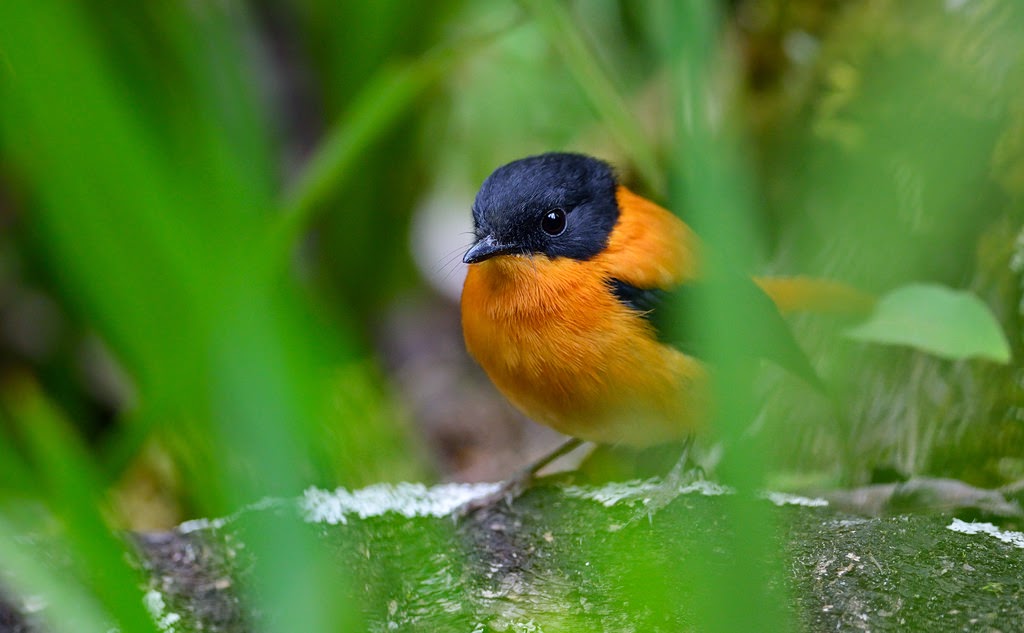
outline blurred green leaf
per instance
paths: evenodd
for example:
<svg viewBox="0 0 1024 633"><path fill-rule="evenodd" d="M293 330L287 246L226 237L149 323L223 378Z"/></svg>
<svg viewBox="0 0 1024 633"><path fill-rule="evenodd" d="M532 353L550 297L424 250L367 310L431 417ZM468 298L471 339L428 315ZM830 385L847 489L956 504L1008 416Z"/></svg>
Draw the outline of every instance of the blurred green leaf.
<svg viewBox="0 0 1024 633"><path fill-rule="evenodd" d="M120 74L89 15L76 5L16 1L0 4L0 36L7 65L0 68L0 129L5 159L11 159L35 197L29 221L73 308L109 342L138 386L141 422L158 427L178 457L195 501L207 512L224 513L268 494L296 494L317 477L307 457L323 443L316 413L327 398L328 368L352 360L354 346L338 345L339 335L313 322L294 278L285 276L265 247L273 206L268 187L251 183L261 177L259 148L252 104L237 104L245 113L238 116L221 111L253 96L253 90L235 91L219 100L211 96L240 80L242 55L221 51L242 37L221 31L238 25L208 6L195 17L182 5L166 5L183 27L169 49L176 62L186 65L191 79L174 86L201 84L195 91L205 96L198 133L173 136L136 106L141 87ZM102 487L90 463L64 443L60 425L48 424L46 408L28 404L22 412L39 468L86 568L98 578L93 588L128 631L147 631L136 579L123 563L123 552L97 515ZM263 591L261 607L274 616L270 630L326 631L352 611L346 601L314 601L309 587L337 588L346 572L320 564L311 534L267 526L253 538L253 551L272 563L254 585ZM198 32L218 34L218 43L209 54L228 67L203 71L204 55L187 55L189 36ZM280 590L282 577L307 600ZM358 472L361 462L352 458L342 464L348 472ZM146 433L133 431L129 447L141 445ZM330 457L338 461L346 446L330 446ZM211 19L203 28L184 28L194 19ZM339 416L338 424L354 424L353 418Z"/></svg>
<svg viewBox="0 0 1024 633"><path fill-rule="evenodd" d="M956 360L979 358L1007 364L1011 357L1009 343L998 321L985 303L969 292L955 290L936 284L912 284L895 289L879 299L872 315L863 323L846 331L848 337L865 342L912 347L945 358Z"/></svg>
<svg viewBox="0 0 1024 633"><path fill-rule="evenodd" d="M179 205L182 197L189 198L190 187L171 176L178 173L162 156L151 129L132 107L128 90L111 72L86 21L72 6L14 2L0 4L0 36L9 67L0 77L0 128L4 149L38 197L30 221L55 269L53 273L78 310L88 315L128 367L141 390L151 396L179 399L182 386L196 378L193 341L202 337L194 289L202 289L210 267L209 248L203 246L203 215L192 204ZM62 41L60 52L47 42Z"/></svg>
<svg viewBox="0 0 1024 633"><path fill-rule="evenodd" d="M743 130L732 109L722 103L720 72L734 72L725 53L723 16L717 3L705 0L656 5L667 12L659 25L674 77L673 94L676 137L670 184L674 210L687 210L694 229L708 247L703 253L708 270L746 269L755 241L755 204ZM699 288L693 316L675 313L677 323L691 322L705 346L708 364L713 367L712 398L715 403L712 427L726 448L719 470L723 480L743 491L761 490L764 483L764 438L749 437L749 428L757 413L750 391L754 367L743 356L764 333L764 324L750 323L748 307L743 304L742 278L721 274ZM702 551L691 569L670 569L668 573L684 575L695 587L707 583L710 596L696 603L697 629L709 631L786 631L794 628L770 588L781 585L781 566L772 556L777 528L766 508L750 494L730 496L725 500L731 526L725 542L729 563L716 575L711 550Z"/></svg>
<svg viewBox="0 0 1024 633"><path fill-rule="evenodd" d="M111 633L111 620L93 597L64 572L38 563L39 546L25 538L19 527L9 523L5 517L0 516L0 566L5 572L4 582L9 584L19 595L45 597L47 606L40 615L47 625L46 630L64 633Z"/></svg>
<svg viewBox="0 0 1024 633"><path fill-rule="evenodd" d="M34 463L34 470L41 481L49 508L60 520L75 563L75 569L124 631L157 631L157 627L144 607L141 575L129 566L126 557L126 544L114 536L101 514L102 507L100 479L83 445L61 415L39 392L35 385L25 380L5 386L4 398L19 429L24 436ZM59 600L60 596L46 596L51 601Z"/></svg>
<svg viewBox="0 0 1024 633"><path fill-rule="evenodd" d="M36 489L35 480L28 466L14 446L5 435L4 429L9 423L2 407L0 407L0 506L5 499L4 495L18 495L27 493Z"/></svg>

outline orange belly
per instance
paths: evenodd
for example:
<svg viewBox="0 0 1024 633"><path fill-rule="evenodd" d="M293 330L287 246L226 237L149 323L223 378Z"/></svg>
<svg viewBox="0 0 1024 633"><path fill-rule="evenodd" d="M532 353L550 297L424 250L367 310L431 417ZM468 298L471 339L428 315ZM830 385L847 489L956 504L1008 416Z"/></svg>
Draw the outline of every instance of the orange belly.
<svg viewBox="0 0 1024 633"><path fill-rule="evenodd" d="M593 274L593 262L525 256L504 256L470 266L463 292L462 321L467 348L502 393L526 415L565 434L602 443L645 446L682 437L700 424L707 412L707 372L695 359L657 341L648 323L639 314L620 303L611 292L604 277Z"/></svg>

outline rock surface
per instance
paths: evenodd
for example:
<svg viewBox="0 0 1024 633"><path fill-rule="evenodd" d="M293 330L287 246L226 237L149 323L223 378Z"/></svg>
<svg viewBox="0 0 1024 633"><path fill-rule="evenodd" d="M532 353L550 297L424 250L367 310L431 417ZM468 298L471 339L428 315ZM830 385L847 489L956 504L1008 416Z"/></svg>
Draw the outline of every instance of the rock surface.
<svg viewBox="0 0 1024 633"><path fill-rule="evenodd" d="M374 486L357 492L309 490L298 504L282 501L262 504L226 520L189 522L173 532L135 535L149 581L146 603L163 631L250 632L266 615L239 600L239 591L261 567L245 547L247 531L270 522L306 521L331 559L353 579L347 598L361 607L367 631L695 631L696 607L713 586L687 569L714 575L737 561L729 545L728 490L706 483L692 486L652 517L644 515L644 500L653 491L650 483L638 482L593 488L566 486L533 488L510 506L498 505L456 522L449 513L463 501L490 489L486 486ZM1024 534L955 518L947 498L940 514L903 514L865 518L842 513L822 500L770 494L756 503L771 504L774 545L769 561L740 561L752 570L776 567L769 596L782 604L797 629L809 631L1020 630L1024 614ZM34 631L11 607L0 604L0 631ZM927 481L914 484L916 492L930 485Z"/></svg>

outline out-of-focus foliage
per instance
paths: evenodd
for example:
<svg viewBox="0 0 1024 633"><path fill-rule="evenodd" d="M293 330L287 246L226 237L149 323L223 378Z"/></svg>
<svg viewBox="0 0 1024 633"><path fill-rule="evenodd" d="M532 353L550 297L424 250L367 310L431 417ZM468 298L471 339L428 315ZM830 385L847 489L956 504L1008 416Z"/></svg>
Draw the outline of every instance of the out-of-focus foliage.
<svg viewBox="0 0 1024 633"><path fill-rule="evenodd" d="M737 0L696 4L709 21L685 43L672 4L606 0L570 2L383 2L77 3L7 0L0 4L0 534L52 533L81 572L72 580L50 577L20 550L0 546L0 564L23 572L19 590L57 594L82 607L84 628L114 620L125 630L144 630L132 581L88 570L119 558L120 546L104 525L166 525L198 513L224 513L265 495L293 495L304 487L431 477L423 445L444 447L488 422L490 392L466 392L468 369L429 362L421 380L383 372L379 354L397 340L450 341L425 318L409 337L383 327L397 298L431 295L423 278L457 276L446 263L465 245L472 191L493 167L526 154L567 148L611 159L625 181L699 225L720 255L758 272L833 277L879 295L911 282L929 282L972 292L995 312L1014 359L1006 366L864 345L841 337L850 324L825 317L793 318L794 331L834 393L832 400L769 367L752 402L738 397L725 450L765 461L762 466L723 471L744 481L862 482L882 471L953 476L988 485L1024 477L1020 232L1024 203L1024 7L1014 0ZM322 565L305 534L268 532L255 538L273 572L254 590L271 597L281 630L333 630L356 610L318 596L352 579ZM423 392L445 401L439 426L415 428ZM439 233L449 238L418 268L410 254ZM449 320L457 314L438 298Z"/></svg>
<svg viewBox="0 0 1024 633"><path fill-rule="evenodd" d="M775 237L773 269L837 277L879 294L906 283L932 281L973 291L998 315L1016 359L1021 355L1020 284L1008 266L1024 209L1020 196L1006 187L1007 166L1015 162L1005 150L1015 142L1024 68L1020 50L1021 6L1005 2L892 2L877 0L846 5L813 57L812 69L797 82L800 98L766 130L761 156L767 217ZM822 418L837 418L832 406L785 406L792 394L780 395L777 422L790 430L778 456L800 471L842 462L841 479L867 481L875 470L959 476L986 486L1022 476L1019 369L980 361L947 362L915 352L893 352L837 343L831 325L807 322L798 326L808 347L816 350L820 369L842 385L837 425L821 425ZM807 44L797 37L789 46ZM781 429L769 422L769 433Z"/></svg>
<svg viewBox="0 0 1024 633"><path fill-rule="evenodd" d="M898 288L880 298L872 317L846 332L847 336L864 341L913 347L947 359L958 360L978 358L1006 364L1010 359L1009 345L998 323L984 304L973 295L965 292L953 292L942 286L915 284Z"/></svg>

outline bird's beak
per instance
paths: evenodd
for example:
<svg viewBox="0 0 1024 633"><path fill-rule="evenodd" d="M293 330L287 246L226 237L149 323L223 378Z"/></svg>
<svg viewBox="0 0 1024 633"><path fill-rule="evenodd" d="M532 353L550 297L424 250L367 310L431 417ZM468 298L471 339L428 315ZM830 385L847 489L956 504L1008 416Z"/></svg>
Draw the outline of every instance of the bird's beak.
<svg viewBox="0 0 1024 633"><path fill-rule="evenodd" d="M463 262L467 264L475 264L500 255L516 252L518 248L512 245L503 244L495 240L490 234L481 239L468 250L464 256Z"/></svg>

